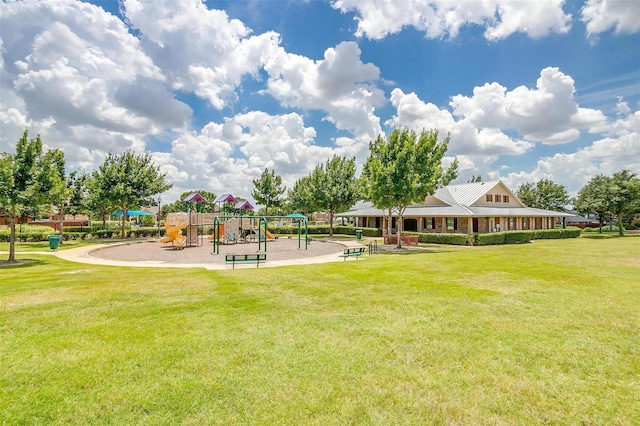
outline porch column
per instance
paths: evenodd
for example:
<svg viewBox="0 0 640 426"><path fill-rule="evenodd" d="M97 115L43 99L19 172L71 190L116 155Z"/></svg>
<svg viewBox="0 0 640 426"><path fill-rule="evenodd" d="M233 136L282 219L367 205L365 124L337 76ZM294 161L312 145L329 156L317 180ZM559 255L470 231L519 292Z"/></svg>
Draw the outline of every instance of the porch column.
<svg viewBox="0 0 640 426"><path fill-rule="evenodd" d="M472 234L473 232L473 219L472 217L468 217L467 234Z"/></svg>

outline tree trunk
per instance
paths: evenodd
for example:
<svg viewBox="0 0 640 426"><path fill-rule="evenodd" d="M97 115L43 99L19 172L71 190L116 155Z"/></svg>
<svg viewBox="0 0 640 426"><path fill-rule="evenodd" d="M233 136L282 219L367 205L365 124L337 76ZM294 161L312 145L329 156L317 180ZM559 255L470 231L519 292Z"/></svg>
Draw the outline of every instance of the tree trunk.
<svg viewBox="0 0 640 426"><path fill-rule="evenodd" d="M393 209L389 208L389 213L387 219L387 235L388 243L391 244L391 240L390 238L392 234L392 210Z"/></svg>
<svg viewBox="0 0 640 426"><path fill-rule="evenodd" d="M125 237L125 225L126 215L128 212L126 208L124 207L122 207L122 213L121 232L121 238L124 239Z"/></svg>
<svg viewBox="0 0 640 426"><path fill-rule="evenodd" d="M10 234L9 255L8 262L15 262L15 242L16 238L15 225L16 205L12 204L10 211L10 219L9 223L10 229Z"/></svg>
<svg viewBox="0 0 640 426"><path fill-rule="evenodd" d="M329 233L329 237L333 237L333 214L334 214L333 210L330 209L328 212L329 212L329 227L330 225Z"/></svg>
<svg viewBox="0 0 640 426"><path fill-rule="evenodd" d="M397 222L397 230L396 235L397 233L397 243L396 248L400 249L401 248L402 248L401 236L403 219L403 213L399 212L399 214Z"/></svg>
<svg viewBox="0 0 640 426"><path fill-rule="evenodd" d="M624 229L622 221L623 220L623 216L622 212L619 212L617 215L618 221L619 235L620 237L624 236Z"/></svg>
<svg viewBox="0 0 640 426"><path fill-rule="evenodd" d="M60 205L58 209L59 211L59 233L61 238L60 240L60 244L64 243L63 242L63 236L64 216L64 208L61 206Z"/></svg>

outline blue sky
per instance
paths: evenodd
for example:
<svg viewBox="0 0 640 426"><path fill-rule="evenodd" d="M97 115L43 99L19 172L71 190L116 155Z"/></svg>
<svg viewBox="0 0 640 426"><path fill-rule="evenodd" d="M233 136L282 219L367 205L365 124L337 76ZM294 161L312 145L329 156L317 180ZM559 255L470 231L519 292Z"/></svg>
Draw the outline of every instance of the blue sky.
<svg viewBox="0 0 640 426"><path fill-rule="evenodd" d="M518 184L548 178L564 185L574 194L595 174L612 174L624 168L640 173L640 3L632 0L542 1L483 1L409 0L390 2L373 0L299 1L270 0L236 1L96 1L62 0L50 1L5 1L0 4L1 67L0 96L0 151L12 151L24 128L41 135L47 146L64 150L69 169L93 170L101 164L107 152L149 151L175 187L163 196L170 200L193 188L250 197L253 182L265 168L274 169L289 186L334 154L356 158L360 166L366 158L369 140L398 126L434 129L451 136L447 160L459 158L461 183L476 174L487 180L500 178L514 190Z"/></svg>

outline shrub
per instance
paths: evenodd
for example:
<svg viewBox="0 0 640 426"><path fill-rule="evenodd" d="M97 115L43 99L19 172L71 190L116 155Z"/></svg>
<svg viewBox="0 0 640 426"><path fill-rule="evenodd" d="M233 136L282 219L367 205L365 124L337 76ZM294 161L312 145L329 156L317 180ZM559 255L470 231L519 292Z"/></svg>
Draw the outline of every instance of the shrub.
<svg viewBox="0 0 640 426"><path fill-rule="evenodd" d="M109 229L105 230L103 230L99 229L94 232L94 235L98 238L112 238L114 234L118 235L118 231Z"/></svg>
<svg viewBox="0 0 640 426"><path fill-rule="evenodd" d="M81 240L85 239L88 232L68 232L64 231L63 234L63 239L66 240ZM65 229L64 227L63 230Z"/></svg>
<svg viewBox="0 0 640 426"><path fill-rule="evenodd" d="M534 237L534 239L557 239L561 238L562 230L563 229L548 229L544 230L535 230Z"/></svg>
<svg viewBox="0 0 640 426"><path fill-rule="evenodd" d="M527 231L521 230L523 231L517 231L505 232L504 239L504 244L514 244L529 243L533 239L534 233L531 231Z"/></svg>
<svg viewBox="0 0 640 426"><path fill-rule="evenodd" d="M355 235L356 229L361 229L364 236L377 237L382 235L382 231L376 228L370 228L337 225L333 227L334 234L343 235ZM298 231L298 225L287 225L280 227L269 225L268 227L268 231L275 234L279 234L288 235L288 234L297 235ZM308 234L329 234L329 224L321 224L319 225L308 225ZM304 226L301 226L301 233L304 234Z"/></svg>
<svg viewBox="0 0 640 426"><path fill-rule="evenodd" d="M420 243L435 244L463 245L467 245L468 239L468 234L449 233L445 234L435 233L404 232L403 231L403 235L418 235Z"/></svg>
<svg viewBox="0 0 640 426"><path fill-rule="evenodd" d="M562 234L562 238L578 238L581 234L582 230L580 228L574 227L568 227L563 230Z"/></svg>
<svg viewBox="0 0 640 426"><path fill-rule="evenodd" d="M16 241L23 242L29 242L46 241L48 236L57 233L54 228L42 225L33 225L23 224L22 226L18 225L16 227ZM7 229L0 231L0 242L10 242L10 230Z"/></svg>
<svg viewBox="0 0 640 426"><path fill-rule="evenodd" d="M375 228L370 228L347 226L343 226L339 225L334 227L334 233L346 235L355 235L357 230L363 230L363 236L372 237L378 237L382 235L382 230Z"/></svg>
<svg viewBox="0 0 640 426"><path fill-rule="evenodd" d="M90 232L91 228L92 227L86 226L64 226L63 229L64 232Z"/></svg>
<svg viewBox="0 0 640 426"><path fill-rule="evenodd" d="M497 245L504 244L504 236L507 232L497 232L493 233L488 233L478 234L474 235L474 245L478 245L482 246L489 245Z"/></svg>

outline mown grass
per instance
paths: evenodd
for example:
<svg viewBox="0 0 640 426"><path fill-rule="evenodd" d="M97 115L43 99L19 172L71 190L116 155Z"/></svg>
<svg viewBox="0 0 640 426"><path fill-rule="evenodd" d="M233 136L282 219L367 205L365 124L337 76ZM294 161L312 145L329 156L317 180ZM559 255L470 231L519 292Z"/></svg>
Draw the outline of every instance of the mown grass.
<svg viewBox="0 0 640 426"><path fill-rule="evenodd" d="M547 240L519 246L455 247L405 255L382 254L363 260L311 266L223 271L118 268L68 263L52 257L28 255L38 263L0 269L0 424L316 424L635 424L640 416L640 309L640 239L624 238L606 240Z"/></svg>
<svg viewBox="0 0 640 426"><path fill-rule="evenodd" d="M42 241L38 242L15 242L15 248L16 252L27 252L50 251L50 249L48 241ZM65 240L58 246L58 250L63 250L85 246L96 244L101 244L107 242L113 242L109 240ZM0 242L0 252L9 252L10 246L10 242ZM0 260L1 260L4 255L0 255Z"/></svg>

